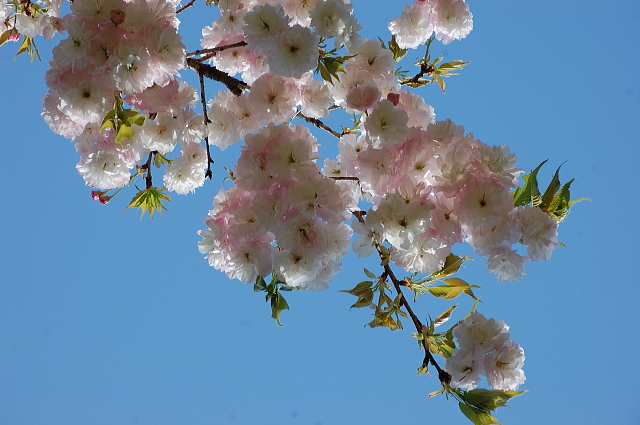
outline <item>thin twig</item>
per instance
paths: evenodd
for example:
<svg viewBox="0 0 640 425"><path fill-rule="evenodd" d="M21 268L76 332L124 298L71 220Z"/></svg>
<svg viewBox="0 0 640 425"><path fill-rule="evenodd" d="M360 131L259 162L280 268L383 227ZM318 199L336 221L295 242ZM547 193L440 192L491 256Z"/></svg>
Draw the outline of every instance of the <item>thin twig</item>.
<svg viewBox="0 0 640 425"><path fill-rule="evenodd" d="M426 74L430 74L434 72L436 70L430 65L425 63L421 63L421 71L412 78L400 83L401 85L412 84L418 84L420 83L420 79Z"/></svg>
<svg viewBox="0 0 640 425"><path fill-rule="evenodd" d="M194 4L196 0L190 0L188 3L176 11L176 14L178 14L182 12L193 5Z"/></svg>
<svg viewBox="0 0 640 425"><path fill-rule="evenodd" d="M228 49L246 46L248 44L244 41L240 41L240 42L208 49L202 49L191 52L186 54L186 57L191 57L206 54L207 56L196 59L199 61L203 61L213 56L217 53Z"/></svg>
<svg viewBox="0 0 640 425"><path fill-rule="evenodd" d="M144 167L146 171L145 182L146 180L146 189L150 189L153 186L152 181L151 166L151 162L154 156L154 154L158 151L151 151L149 154L148 159Z"/></svg>
<svg viewBox="0 0 640 425"><path fill-rule="evenodd" d="M329 132L331 134L338 138L341 138L341 134L333 130L321 121L318 119L306 116L300 112L297 113L298 117L299 116L309 123L314 125Z"/></svg>
<svg viewBox="0 0 640 425"><path fill-rule="evenodd" d="M351 177L343 176L345 177L339 176L335 176L333 177L329 177L335 180L348 180L359 181L359 178L357 177Z"/></svg>
<svg viewBox="0 0 640 425"><path fill-rule="evenodd" d="M205 173L205 178L208 177L211 181L212 177L211 163L212 165L213 161L210 155L210 150L208 138L208 123L210 122L208 118L205 93L204 80L203 74L199 73L200 87L201 97L201 101L203 109L203 113L205 128L205 135L204 139L206 147L208 160L207 169Z"/></svg>

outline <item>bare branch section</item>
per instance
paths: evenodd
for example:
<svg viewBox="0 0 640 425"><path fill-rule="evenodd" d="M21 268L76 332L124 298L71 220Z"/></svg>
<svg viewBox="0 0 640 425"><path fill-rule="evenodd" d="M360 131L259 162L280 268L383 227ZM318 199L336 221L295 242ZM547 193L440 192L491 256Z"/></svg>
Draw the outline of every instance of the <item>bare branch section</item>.
<svg viewBox="0 0 640 425"><path fill-rule="evenodd" d="M297 116L299 116L309 123L315 125L315 126L325 130L331 134L338 138L341 138L341 134L333 130L321 121L318 119L306 116L300 112L298 112Z"/></svg>
<svg viewBox="0 0 640 425"><path fill-rule="evenodd" d="M208 162L207 166L207 170L205 173L205 177L208 177L211 181L212 177L211 163L214 163L210 153L209 139L207 134L208 132L207 127L210 122L208 118L207 111L207 107L206 103L205 92L204 79L202 74L199 74L200 87L201 101L203 109L203 113L205 128L205 135L204 139L207 153Z"/></svg>
<svg viewBox="0 0 640 425"><path fill-rule="evenodd" d="M188 66L196 71L198 74L215 81L223 83L234 95L239 96L244 92L242 91L250 87L242 81L230 76L226 73L221 71L210 65L204 64L193 58L187 58L186 61Z"/></svg>
<svg viewBox="0 0 640 425"><path fill-rule="evenodd" d="M176 11L176 14L178 14L182 12L193 5L194 4L196 0L190 0L189 2L182 7Z"/></svg>
<svg viewBox="0 0 640 425"><path fill-rule="evenodd" d="M239 47L243 47L248 44L244 41L240 41L240 42L218 47L206 49L197 50L186 54L187 57L191 57L201 55L205 55L207 56L196 59L199 61L203 61L213 56L217 53L225 50Z"/></svg>

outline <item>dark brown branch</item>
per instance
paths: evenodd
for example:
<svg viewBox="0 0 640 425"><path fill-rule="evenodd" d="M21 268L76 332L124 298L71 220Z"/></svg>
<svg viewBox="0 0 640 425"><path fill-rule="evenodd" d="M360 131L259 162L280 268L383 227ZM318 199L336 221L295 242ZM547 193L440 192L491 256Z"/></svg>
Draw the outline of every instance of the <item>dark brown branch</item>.
<svg viewBox="0 0 640 425"><path fill-rule="evenodd" d="M402 291L401 286L403 285L402 281L398 280L388 263L383 266L385 271L384 275L388 276L391 280L397 293L401 296L401 306L404 306L412 320L418 333L421 333L423 329L423 325L417 316L413 311ZM426 339L422 339L422 344L425 351L425 356L423 362L423 366L426 367L429 363L435 367L438 373L438 378L443 385L450 383L450 375L439 366L431 352L428 343ZM365 226L364 212L360 211L351 213ZM376 249L382 259L384 256L380 249L380 245L376 243Z"/></svg>
<svg viewBox="0 0 640 425"><path fill-rule="evenodd" d="M201 101L203 109L203 113L205 128L205 135L204 139L206 147L208 163L207 166L207 170L205 173L205 178L208 177L211 181L212 177L211 163L212 165L213 161L210 155L210 148L208 138L208 128L207 128L209 121L207 114L206 98L205 95L204 79L202 74L199 74L200 85Z"/></svg>
<svg viewBox="0 0 640 425"><path fill-rule="evenodd" d="M321 121L318 119L306 116L300 112L297 113L298 117L299 116L309 123L314 125L329 132L331 134L338 138L341 138L341 134L333 130Z"/></svg>
<svg viewBox="0 0 640 425"><path fill-rule="evenodd" d="M401 83L401 85L412 84L420 84L420 79L426 74L430 74L434 72L435 70L431 65L424 63L422 65L421 63L421 68L420 72L410 79Z"/></svg>
<svg viewBox="0 0 640 425"><path fill-rule="evenodd" d="M250 87L242 81L230 76L226 73L221 71L214 67L206 64L201 63L197 60L192 58L187 58L186 61L188 66L196 71L200 75L219 82L223 83L234 95L239 96L244 92L242 91Z"/></svg>
<svg viewBox="0 0 640 425"><path fill-rule="evenodd" d="M146 163L143 167L146 171L145 182L146 180L146 189L150 189L154 185L152 184L151 163L153 158L156 152L157 151L151 151L149 154L148 159Z"/></svg>
<svg viewBox="0 0 640 425"><path fill-rule="evenodd" d="M337 176L333 177L329 177L335 180L348 180L359 181L359 178L357 177L346 177Z"/></svg>
<svg viewBox="0 0 640 425"><path fill-rule="evenodd" d="M203 61L213 56L217 53L228 49L246 46L247 44L244 40L239 42L223 46L213 48L196 50L197 51L191 52L186 54L186 57L191 57L201 55L208 55L197 59L199 61Z"/></svg>
<svg viewBox="0 0 640 425"><path fill-rule="evenodd" d="M176 11L176 14L178 14L182 12L193 5L194 4L196 0L190 0L188 3Z"/></svg>

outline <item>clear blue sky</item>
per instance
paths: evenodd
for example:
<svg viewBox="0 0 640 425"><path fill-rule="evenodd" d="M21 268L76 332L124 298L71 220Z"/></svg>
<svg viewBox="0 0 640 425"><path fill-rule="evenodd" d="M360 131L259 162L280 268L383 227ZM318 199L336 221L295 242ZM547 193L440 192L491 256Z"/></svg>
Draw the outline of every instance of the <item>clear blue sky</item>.
<svg viewBox="0 0 640 425"><path fill-rule="evenodd" d="M371 319L369 309L348 311L354 297L339 292L363 280L362 267L377 269L374 260L360 261L352 253L344 262L345 270L325 293L290 293L282 329L275 325L262 295L210 268L197 250L197 233L225 174L221 165L232 166L237 149L216 157L214 180L191 196L177 196L161 218L139 220L139 212L125 209L128 193L105 206L91 200L90 191L75 170L77 156L70 142L52 133L39 116L47 61L55 43L38 43L44 62L30 64L24 55L14 63L15 44L0 47L0 139L5 150L0 175L0 425L227 424L304 425L468 423L456 407L442 396L430 400L425 395L438 388L438 379L415 375L422 358L409 328L398 332L362 327ZM640 202L635 194L638 176L640 105L640 6L639 2L471 1L475 27L468 39L434 47L447 58L473 61L459 76L450 79L446 96L433 86L420 91L440 119L451 118L487 144L510 145L525 170L551 158L541 174L545 183L557 165L568 159L562 170L563 181L577 176L572 195L596 200L576 205L559 236L569 249L557 249L550 261L528 265L526 279L516 284L499 284L479 259L469 263L459 276L480 287L481 312L511 325L511 337L525 348L526 393L496 414L502 424L638 424L636 386L640 378L639 279L635 270ZM366 37L389 37L385 22L401 13L404 1L352 0ZM212 10L201 7L182 14L184 35L189 51L197 48L201 27L216 18ZM433 298L421 298L416 308L422 317L439 314L450 304ZM462 300L457 320L471 307L471 300ZM319 141L331 153L331 135Z"/></svg>

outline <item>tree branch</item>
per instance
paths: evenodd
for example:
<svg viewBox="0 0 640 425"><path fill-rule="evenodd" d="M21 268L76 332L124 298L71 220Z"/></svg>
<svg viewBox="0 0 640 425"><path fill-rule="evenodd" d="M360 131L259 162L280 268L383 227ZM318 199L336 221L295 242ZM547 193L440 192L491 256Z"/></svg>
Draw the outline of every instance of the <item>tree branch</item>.
<svg viewBox="0 0 640 425"><path fill-rule="evenodd" d="M423 329L423 325L417 316L413 311L410 305L407 301L401 289L402 281L398 279L393 272L389 264L384 264L384 274L390 278L398 295L401 295L401 306L404 306L412 320L418 333L421 333ZM449 383L451 378L449 374L440 367L429 349L428 342L423 338L422 343L425 353L423 365L425 368L429 363L434 366L438 373L439 380L443 385ZM352 213L358 220L361 224L365 225L365 221L364 218L365 212L357 211ZM384 256L380 249L380 245L376 243L376 249L382 260Z"/></svg>
<svg viewBox="0 0 640 425"><path fill-rule="evenodd" d="M151 151L149 154L148 159L146 163L143 167L146 171L145 182L146 180L146 189L150 189L154 185L152 184L151 163L153 158L156 151Z"/></svg>
<svg viewBox="0 0 640 425"><path fill-rule="evenodd" d="M406 81L400 83L401 85L412 84L420 84L420 78L421 78L426 74L430 74L434 72L435 70L432 66L425 63L421 63L421 71L412 78Z"/></svg>
<svg viewBox="0 0 640 425"><path fill-rule="evenodd" d="M203 113L205 128L205 135L204 139L206 147L207 155L207 170L205 173L205 178L208 177L211 181L212 177L211 163L212 165L213 161L210 155L210 149L208 137L208 123L210 122L207 115L207 110L205 92L204 81L203 74L199 74L200 87L201 97L201 101L203 109Z"/></svg>
<svg viewBox="0 0 640 425"><path fill-rule="evenodd" d="M176 11L176 14L178 14L182 12L193 5L194 4L196 0L190 0L188 3Z"/></svg>
<svg viewBox="0 0 640 425"><path fill-rule="evenodd" d="M196 71L200 75L219 82L223 83L234 95L239 96L244 92L242 91L250 87L242 81L228 75L227 73L223 72L212 66L204 64L193 58L187 58L186 61L188 66Z"/></svg>
<svg viewBox="0 0 640 425"><path fill-rule="evenodd" d="M333 130L321 121L318 119L310 117L305 116L305 115L298 111L297 115L299 116L309 123L314 125L329 132L331 134L340 139L342 135L339 133Z"/></svg>
<svg viewBox="0 0 640 425"><path fill-rule="evenodd" d="M223 46L213 48L196 50L197 51L191 52L186 54L186 57L196 56L205 54L208 55L203 57L196 59L201 62L213 56L217 53L228 49L246 46L247 44L244 40L239 42Z"/></svg>

